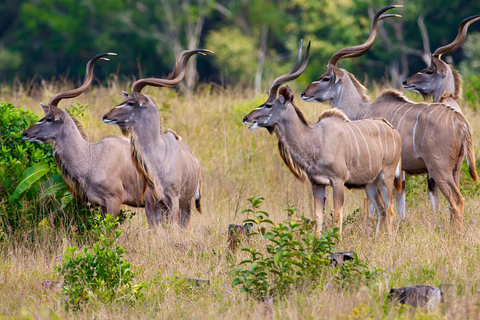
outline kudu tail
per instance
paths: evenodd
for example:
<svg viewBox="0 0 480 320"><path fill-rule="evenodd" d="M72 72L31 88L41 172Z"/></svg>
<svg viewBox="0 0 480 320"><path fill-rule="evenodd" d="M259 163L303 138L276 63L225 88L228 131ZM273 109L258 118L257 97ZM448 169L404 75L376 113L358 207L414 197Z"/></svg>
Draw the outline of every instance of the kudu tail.
<svg viewBox="0 0 480 320"><path fill-rule="evenodd" d="M464 142L464 146L467 160L467 164L469 169L470 176L471 176L475 183L479 183L479 179L476 171L475 156L472 137L472 129L470 125L468 125L467 131Z"/></svg>
<svg viewBox="0 0 480 320"><path fill-rule="evenodd" d="M401 159L400 159L397 165L396 172L395 171L394 187L397 192L397 193L401 193L402 189L403 182L402 179L402 172Z"/></svg>
<svg viewBox="0 0 480 320"><path fill-rule="evenodd" d="M195 206L197 210L200 214L202 214L201 203L201 180L199 180L195 194Z"/></svg>

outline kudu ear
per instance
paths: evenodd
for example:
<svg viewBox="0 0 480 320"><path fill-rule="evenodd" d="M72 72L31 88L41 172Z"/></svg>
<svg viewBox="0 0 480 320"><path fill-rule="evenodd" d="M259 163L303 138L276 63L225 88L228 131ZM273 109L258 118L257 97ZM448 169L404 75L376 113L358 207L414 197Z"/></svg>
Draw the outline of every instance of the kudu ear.
<svg viewBox="0 0 480 320"><path fill-rule="evenodd" d="M39 104L41 105L43 110L46 116L50 111L50 106L46 105L42 103Z"/></svg>
<svg viewBox="0 0 480 320"><path fill-rule="evenodd" d="M130 96L131 95L127 93L129 92L123 91L122 90L122 94L125 100L129 98Z"/></svg>
<svg viewBox="0 0 480 320"><path fill-rule="evenodd" d="M437 58L433 58L432 61L431 65L435 67L436 71L436 73L440 74L443 78L445 78L447 74L448 69L447 71L448 66L441 60Z"/></svg>
<svg viewBox="0 0 480 320"><path fill-rule="evenodd" d="M335 76L335 83L341 83L339 84L343 83L342 76L343 78L344 73L342 71L338 70L334 70L333 73L334 78Z"/></svg>
<svg viewBox="0 0 480 320"><path fill-rule="evenodd" d="M282 104L291 103L293 102L293 93L287 85L281 87L278 94L280 101Z"/></svg>

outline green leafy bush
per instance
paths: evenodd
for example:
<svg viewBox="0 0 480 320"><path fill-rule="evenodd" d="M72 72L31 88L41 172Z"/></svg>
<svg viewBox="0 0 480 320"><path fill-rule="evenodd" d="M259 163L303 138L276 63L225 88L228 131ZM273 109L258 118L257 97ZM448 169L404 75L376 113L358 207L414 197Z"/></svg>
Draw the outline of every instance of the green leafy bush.
<svg viewBox="0 0 480 320"><path fill-rule="evenodd" d="M33 231L40 223L44 224L47 217L51 224L72 227L74 231L82 233L92 228L94 213L100 213L99 208L87 208L79 201L73 199L64 183L53 156L53 149L51 145L34 142L29 142L22 139L22 132L33 124L38 121L38 117L30 111L15 107L9 103L0 103L0 240L4 235L17 233L33 235ZM82 117L89 106L78 106L71 106L66 110L74 117ZM32 241L34 237L29 237Z"/></svg>
<svg viewBox="0 0 480 320"><path fill-rule="evenodd" d="M279 296L287 294L290 290L304 286L313 286L322 288L328 279L334 279L342 286L375 278L380 270L374 268L373 271L355 255L353 261L347 261L337 268L332 267L330 255L335 251L335 245L340 237L336 228L325 232L320 236L314 232L314 224L308 219L302 216L298 218L294 218L296 207L290 207L286 208L290 220L277 224L268 219L269 213L258 209L264 199L259 197L250 197L251 208L243 211L254 215L253 219L246 219L244 223L253 223L258 231L249 233L247 237L260 237L263 241L263 251L249 246L241 250L250 253L250 258L240 262L238 267L232 273L236 277L233 281L232 286L240 285L242 291L258 299L267 296ZM267 225L271 227L268 231Z"/></svg>
<svg viewBox="0 0 480 320"><path fill-rule="evenodd" d="M14 107L11 103L0 103L0 230L5 231L6 227L15 231L22 222L35 220L38 224L44 217L38 215L38 190L43 183L45 189L52 185L45 175L52 177L59 174L53 156L53 150L51 146L26 141L22 139L22 132L38 120L36 115L29 111ZM37 188L29 188L32 184Z"/></svg>
<svg viewBox="0 0 480 320"><path fill-rule="evenodd" d="M131 264L124 260L125 249L116 242L123 231L116 228L119 221L108 214L103 220L96 216L97 224L93 229L93 233L98 241L92 246L86 246L84 250L79 252L76 246L66 248L61 266L53 267L64 279L63 293L66 297L65 302L66 308L75 310L92 299L97 299L102 302L124 301L133 305L141 296L145 283L134 283L135 275L131 269Z"/></svg>

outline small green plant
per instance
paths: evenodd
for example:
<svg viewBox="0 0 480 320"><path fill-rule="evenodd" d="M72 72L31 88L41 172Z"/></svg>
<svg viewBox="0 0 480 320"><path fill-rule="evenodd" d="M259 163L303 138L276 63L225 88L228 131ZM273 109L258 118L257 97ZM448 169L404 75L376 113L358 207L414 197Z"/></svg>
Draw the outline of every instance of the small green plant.
<svg viewBox="0 0 480 320"><path fill-rule="evenodd" d="M77 106L72 105L68 108L66 108L67 113L72 117L75 118L83 118L86 110L90 110L90 108L88 105L84 106L83 106L78 103L77 102Z"/></svg>
<svg viewBox="0 0 480 320"><path fill-rule="evenodd" d="M242 291L257 299L268 296L277 296L287 294L290 290L304 286L311 286L322 287L327 279L332 278L342 283L374 278L378 274L378 270L371 271L367 264L363 263L355 256L353 261L347 262L336 268L331 267L331 255L335 250L335 245L340 236L337 228L322 232L321 236L314 231L314 224L308 219L303 216L299 218L294 217L297 208L291 206L286 208L289 219L277 225L271 221L267 212L259 209L260 205L264 199L260 197L250 197L251 208L242 211L252 214L253 218L244 220L245 223L253 223L257 231L249 233L247 237L259 236L263 241L263 250L258 250L254 248L241 248L250 254L250 258L240 262L237 268L231 272L236 277L233 281L232 286L240 285ZM269 224L270 230L266 229Z"/></svg>
<svg viewBox="0 0 480 320"><path fill-rule="evenodd" d="M97 299L103 302L124 301L132 304L138 301L142 294L145 283L134 283L134 274L129 263L122 258L126 250L117 243L122 231L116 228L118 224L118 219L114 219L111 215L107 215L104 220L97 216L97 225L92 229L97 241L93 246L87 246L83 251L77 252L78 248L74 246L66 248L61 266L53 267L64 279L63 293L65 297L65 308L75 310L92 299Z"/></svg>

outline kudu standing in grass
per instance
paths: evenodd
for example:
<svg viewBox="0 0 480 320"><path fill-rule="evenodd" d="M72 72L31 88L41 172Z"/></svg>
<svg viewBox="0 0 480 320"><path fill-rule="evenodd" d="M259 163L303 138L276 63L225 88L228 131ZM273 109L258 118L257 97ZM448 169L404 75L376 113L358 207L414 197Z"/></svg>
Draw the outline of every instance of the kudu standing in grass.
<svg viewBox="0 0 480 320"><path fill-rule="evenodd" d="M188 59L195 54L203 54L209 50L198 49L184 52L182 56L177 57L177 66L169 78L165 79L149 78L137 80L132 86L132 94L123 92L125 100L102 117L105 123L119 126L124 134L130 137L132 159L144 184L142 194L146 194L145 202L147 218L150 224L155 225L159 222L164 222L166 217L177 226L185 227L190 219L191 205L192 199L195 199L196 209L201 213L200 201L201 197L201 179L199 162L194 156L189 146L174 132L170 130L162 132L159 112L151 98L140 93L143 88L148 85L158 87L171 87L176 85L184 78ZM179 71L178 64L183 56L183 62Z"/></svg>
<svg viewBox="0 0 480 320"><path fill-rule="evenodd" d="M301 58L301 44L296 65L291 72L276 79L271 84L267 101L244 117L243 123L251 123L249 129L264 127L277 135L280 155L293 174L301 181L308 179L312 185L315 206L316 224L320 231L323 225L323 213L325 201L325 186L333 186L334 221L340 232L342 231L342 210L344 199L344 186L355 188L365 188L368 195L378 213L377 233L380 226L382 213L388 222L388 232L392 232L394 214L392 196L394 186L400 190L402 181L399 176L401 172L400 156L401 152L401 135L384 118L375 118L366 120L350 121L340 110L329 110L322 113L316 123L310 123L301 110L293 104L293 92L285 85L276 94L280 85L297 78L302 74L308 64L309 44L302 64L299 68L299 58ZM383 197L376 198L378 188L383 191Z"/></svg>
<svg viewBox="0 0 480 320"><path fill-rule="evenodd" d="M431 56L431 62L429 66L403 81L403 85L405 89L415 91L423 95L424 98L433 97L433 102L443 102L448 104L460 112L461 110L456 100L462 96L462 79L459 73L452 66L441 60L441 56L445 54L449 54L457 50L465 41L469 25L480 20L480 15L474 15L463 20L459 26L456 38L450 43L437 49Z"/></svg>
<svg viewBox="0 0 480 320"><path fill-rule="evenodd" d="M55 160L62 173L63 180L72 195L85 203L101 207L103 214L110 213L114 216L118 216L122 204L138 207L144 205L141 196L141 182L131 159L130 154L130 142L118 137L109 137L95 143L87 141L81 129L73 118L65 111L58 108L58 103L63 99L68 99L76 97L83 93L91 84L94 76L93 71L95 62L99 60L108 60L105 56L113 54L99 54L87 63L85 80L82 86L76 89L60 93L54 96L47 105L41 104L46 116L23 132L23 140L53 144Z"/></svg>
<svg viewBox="0 0 480 320"><path fill-rule="evenodd" d="M469 123L462 113L447 105L439 103L435 104L415 103L408 100L400 93L392 90L386 90L374 101L370 103L365 88L359 83L352 74L341 68L337 68L337 62L343 58L363 55L372 46L374 37L370 37L363 45L346 48L339 51L330 59L325 73L306 88L302 95L302 99L311 102L330 102L334 108L341 110L351 119L366 119L374 117L384 117L401 133L403 142L402 155L402 169L409 174L422 174L427 173L432 207L436 210L438 203L438 199L433 192L437 185L448 200L451 216L451 223L459 232L462 228L463 224L464 199L459 190L459 181L461 166L466 152L471 177L478 183L478 178L475 166L475 156L472 138L472 129ZM397 200L402 204L404 217L405 189L403 185L401 194L397 196ZM388 7L379 11L374 18L374 22L382 12L392 7ZM377 25L372 22L372 34Z"/></svg>

